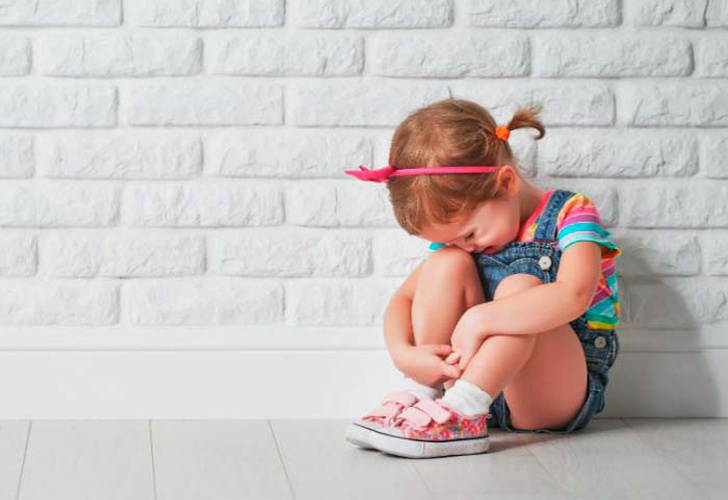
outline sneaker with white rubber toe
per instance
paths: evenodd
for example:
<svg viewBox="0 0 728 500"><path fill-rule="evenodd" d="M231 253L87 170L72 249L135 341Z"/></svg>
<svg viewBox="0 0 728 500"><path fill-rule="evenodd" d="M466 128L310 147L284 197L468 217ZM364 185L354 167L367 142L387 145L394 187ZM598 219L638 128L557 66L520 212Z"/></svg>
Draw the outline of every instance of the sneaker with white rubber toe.
<svg viewBox="0 0 728 500"><path fill-rule="evenodd" d="M423 458L475 454L486 452L489 448L489 436L487 422L489 414L463 415L440 399L434 400L422 400L401 412L395 419L393 425L379 428L372 432L368 438L369 445L385 453L410 458Z"/></svg>
<svg viewBox="0 0 728 500"><path fill-rule="evenodd" d="M351 423L347 429L346 438L349 442L361 447L370 448L375 447L370 444L370 439L373 433L376 433L379 429L388 427L394 424L396 419L403 411L419 402L421 398L411 392L405 391L398 391L389 394L384 398L378 407Z"/></svg>

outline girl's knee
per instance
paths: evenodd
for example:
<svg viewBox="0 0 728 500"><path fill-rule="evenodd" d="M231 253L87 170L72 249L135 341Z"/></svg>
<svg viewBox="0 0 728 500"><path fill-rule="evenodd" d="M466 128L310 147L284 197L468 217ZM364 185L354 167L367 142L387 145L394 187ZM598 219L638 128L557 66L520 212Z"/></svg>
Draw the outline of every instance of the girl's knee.
<svg viewBox="0 0 728 500"><path fill-rule="evenodd" d="M509 295L515 294L530 288L543 284L539 278L530 274L519 273L508 276L502 279L495 290L494 299L502 298Z"/></svg>
<svg viewBox="0 0 728 500"><path fill-rule="evenodd" d="M420 279L428 288L435 289L444 293L450 292L457 293L464 291L465 306L468 308L485 301L484 292L475 261L470 253L455 247L447 247L438 250L429 256L423 267Z"/></svg>
<svg viewBox="0 0 728 500"><path fill-rule="evenodd" d="M450 276L455 271L469 271L475 269L475 265L474 260L471 254L456 247L445 247L434 252L428 257L422 270L423 274L429 270L429 272L445 270Z"/></svg>
<svg viewBox="0 0 728 500"><path fill-rule="evenodd" d="M467 282L477 276L477 269L472 255L458 248L452 247L438 249L438 250L429 255L423 266L420 277L420 282L427 283L428 286L435 285L439 289L444 285L448 288L455 286L462 286Z"/></svg>

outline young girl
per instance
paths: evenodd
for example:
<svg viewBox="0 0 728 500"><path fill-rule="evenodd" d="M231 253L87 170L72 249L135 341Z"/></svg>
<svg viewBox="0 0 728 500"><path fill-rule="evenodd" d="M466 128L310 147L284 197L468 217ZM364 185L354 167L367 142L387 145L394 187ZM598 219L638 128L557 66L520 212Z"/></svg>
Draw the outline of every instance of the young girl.
<svg viewBox="0 0 728 500"><path fill-rule="evenodd" d="M346 170L359 179L387 184L396 219L407 232L430 241L431 255L416 267L392 297L385 312L384 332L387 348L396 367L407 376L400 389L386 396L379 406L350 425L345 436L353 444L411 458L482 453L489 448L488 426L512 432L570 433L586 426L604 407L608 373L620 351L616 328L619 309L614 259L622 252L610 239L594 204L586 195L558 189L542 190L526 181L517 168L508 141L510 130L533 126L543 138L545 127L536 117L539 108L519 109L507 126L497 126L489 112L474 102L449 98L416 111L396 128L389 155L389 166L375 170Z"/></svg>

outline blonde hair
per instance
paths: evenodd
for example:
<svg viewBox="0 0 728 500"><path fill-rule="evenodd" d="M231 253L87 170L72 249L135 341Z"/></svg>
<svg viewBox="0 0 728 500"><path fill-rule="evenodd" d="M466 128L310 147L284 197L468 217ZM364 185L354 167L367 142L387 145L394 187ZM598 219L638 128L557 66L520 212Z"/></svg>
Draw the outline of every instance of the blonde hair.
<svg viewBox="0 0 728 500"><path fill-rule="evenodd" d="M412 112L395 130L389 154L389 164L398 169L403 169L428 166L511 165L517 171L510 145L494 135L497 125L489 112L479 104L466 100L449 98ZM421 175L390 178L387 186L397 222L409 233L416 235L425 227L433 223L444 224L470 212L481 202L501 196L500 170L487 173L444 175ZM530 106L517 110L506 127L511 130L532 126L539 131L536 141L545 135L545 126L535 117L541 110L541 106Z"/></svg>

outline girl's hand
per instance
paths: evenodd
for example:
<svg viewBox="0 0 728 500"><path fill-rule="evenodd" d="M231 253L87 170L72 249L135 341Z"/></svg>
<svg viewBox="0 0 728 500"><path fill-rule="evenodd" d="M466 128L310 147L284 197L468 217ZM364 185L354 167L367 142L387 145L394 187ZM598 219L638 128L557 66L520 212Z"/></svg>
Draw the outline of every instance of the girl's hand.
<svg viewBox="0 0 728 500"><path fill-rule="evenodd" d="M453 351L445 360L445 362L452 365L456 365L461 357L459 353ZM457 379L455 378L451 378L444 382L444 389L449 390L453 386Z"/></svg>
<svg viewBox="0 0 728 500"><path fill-rule="evenodd" d="M457 355L453 353L451 345L427 344L408 346L395 351L392 356L396 367L406 375L421 384L433 387L450 379L459 378L461 374L460 369L453 364L457 359ZM445 361L445 356L449 358L450 362Z"/></svg>
<svg viewBox="0 0 728 500"><path fill-rule="evenodd" d="M487 335L483 326L484 322L483 317L479 310L470 307L461 317L455 327L451 340L453 350L461 355L458 367L460 370L464 370L477 352Z"/></svg>

